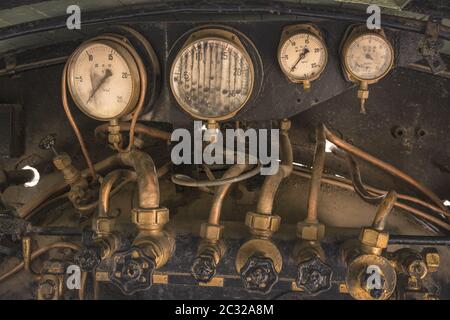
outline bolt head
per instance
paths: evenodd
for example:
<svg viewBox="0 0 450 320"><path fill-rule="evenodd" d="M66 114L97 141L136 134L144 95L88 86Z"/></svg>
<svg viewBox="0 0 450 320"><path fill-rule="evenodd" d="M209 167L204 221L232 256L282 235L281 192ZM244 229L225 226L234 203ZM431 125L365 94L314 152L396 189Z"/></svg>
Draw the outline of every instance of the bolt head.
<svg viewBox="0 0 450 320"><path fill-rule="evenodd" d="M309 260L298 265L296 283L298 288L303 288L308 294L313 295L317 295L324 292L329 290L331 288L332 268L325 263L317 256Z"/></svg>
<svg viewBox="0 0 450 320"><path fill-rule="evenodd" d="M370 228L363 228L360 235L360 240L362 244L367 246L376 248L383 249L387 248L389 239L389 234L385 232L383 232Z"/></svg>

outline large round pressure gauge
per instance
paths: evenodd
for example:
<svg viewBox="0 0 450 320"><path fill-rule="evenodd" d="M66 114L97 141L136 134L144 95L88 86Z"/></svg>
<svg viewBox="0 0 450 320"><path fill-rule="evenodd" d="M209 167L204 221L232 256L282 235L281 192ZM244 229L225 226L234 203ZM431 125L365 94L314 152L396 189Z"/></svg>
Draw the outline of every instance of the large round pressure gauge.
<svg viewBox="0 0 450 320"><path fill-rule="evenodd" d="M68 82L69 90L74 101L79 108L90 117L100 120L109 120L126 115L134 109L138 100L140 88L140 80L137 63L132 55L120 42L120 40L115 41L113 36L110 40L102 39L95 39L82 44L74 53L71 58L68 68Z"/></svg>
<svg viewBox="0 0 450 320"><path fill-rule="evenodd" d="M281 70L292 82L304 84L305 89L309 89L311 81L316 80L324 70L327 64L328 58L327 48L323 39L320 34L319 30L311 25L303 25L288 26L283 31L278 50L278 60Z"/></svg>
<svg viewBox="0 0 450 320"><path fill-rule="evenodd" d="M175 58L170 71L170 86L174 96L179 105L193 117L206 120L224 120L232 117L244 106L251 96L254 82L254 69L252 61L245 48L241 43L236 35L230 32L218 29L208 29L192 34Z"/></svg>

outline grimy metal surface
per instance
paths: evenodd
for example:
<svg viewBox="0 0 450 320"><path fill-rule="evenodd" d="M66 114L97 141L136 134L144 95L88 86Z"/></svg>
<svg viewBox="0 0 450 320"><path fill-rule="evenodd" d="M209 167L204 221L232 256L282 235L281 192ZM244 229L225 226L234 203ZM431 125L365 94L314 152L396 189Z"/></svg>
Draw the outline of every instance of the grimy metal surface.
<svg viewBox="0 0 450 320"><path fill-rule="evenodd" d="M330 55L329 64L321 78L313 83L313 90L306 94L300 86L288 82L278 67L275 55L281 29L291 21L213 21L241 31L254 43L263 62L264 80L261 92L252 104L235 117L257 127L270 120L290 117L294 124L290 133L295 153L295 162L310 165L314 143L314 128L320 121L355 145L399 167L435 191L444 199L450 198L450 153L448 149L450 124L448 115L450 80L400 67L421 59L416 50L420 35L403 31L386 30L396 49L397 68L378 84L371 86L366 115L360 114L356 88L344 80L339 63L339 49L343 34L350 23L319 20L314 22L324 31ZM146 293L140 293L132 298L244 298L265 299L288 298L303 299L304 295L292 291L291 285L295 272L291 254L295 233L291 225L286 237L283 232L274 240L279 244L285 260L280 284L270 296L250 295L244 291L234 269L234 260L238 247L247 235L242 222L246 211L254 208L254 200L261 181L256 179L247 184L247 193L236 187L231 193L233 198L224 205L223 221L238 221L237 232L241 235L227 238L229 249L219 267L218 273L226 277L224 284L227 289L216 287L198 287L189 275L190 264L196 252L197 226L191 223L195 219L206 219L209 198L206 194L201 202L195 191L163 186L161 193L167 197L162 204L171 209L171 214L180 225L189 221L188 231L177 235L177 249L171 261L160 271L169 274L168 286L156 285ZM38 148L39 140L49 133L58 132L57 150L67 152L72 156L76 166L82 168L84 164L74 137L60 104L59 83L62 69L59 65L0 78L0 102L22 104L25 113L26 133L24 156L10 159L0 159L0 167L13 169L28 164L36 166L46 175L55 174L50 162L51 154ZM179 39L187 34L191 29L205 23L180 21L167 23L142 21L129 23L147 37L154 47L164 71L161 94L152 112L144 118L165 122L167 126L191 126L191 118L180 110L171 95L167 80L167 73L175 54ZM325 224L339 227L367 225L375 208L362 203L357 197L324 186L319 215ZM305 182L290 178L278 193L274 211L283 216L283 222L292 225L302 218L300 213L305 212ZM99 123L86 117L74 107L73 111L95 160L99 160L112 153L105 143L94 140L93 130ZM332 238L325 241L325 249L336 271L336 280L331 291L321 298L348 298L338 292L343 277L343 268L339 261L339 247L341 239ZM362 164L363 181L382 187L394 187L412 193L406 186L370 167ZM420 233L421 228L401 212L395 213L387 229L399 233L411 231ZM76 222L76 215L66 205L36 217L35 222L47 223L56 221L63 216L72 223ZM14 206L20 206L39 191L40 186L33 190L10 189L5 195L5 199L13 199ZM326 170L347 176L345 164L327 154ZM52 47L24 53L20 56L27 59L52 56ZM441 297L449 297L448 270L439 275ZM109 286L102 286L102 294L107 298L125 298ZM56 47L59 54L68 54L78 44L79 40ZM160 156L169 152L164 145L152 150L152 155ZM101 27L87 30L86 37L109 29ZM18 281L23 287L18 288L17 297L24 296L23 288L29 286ZM448 254L442 258L448 262ZM129 196L134 190L127 190Z"/></svg>

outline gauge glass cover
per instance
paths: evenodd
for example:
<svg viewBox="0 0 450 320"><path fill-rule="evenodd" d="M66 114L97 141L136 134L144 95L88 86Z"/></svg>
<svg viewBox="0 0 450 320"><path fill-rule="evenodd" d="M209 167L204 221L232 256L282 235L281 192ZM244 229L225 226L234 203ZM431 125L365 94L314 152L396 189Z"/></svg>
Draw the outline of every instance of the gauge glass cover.
<svg viewBox="0 0 450 320"><path fill-rule="evenodd" d="M393 62L393 55L392 48L388 42L381 36L374 34L366 34L355 38L349 45L345 53L345 63L349 72L359 80L375 80L381 78L389 72Z"/></svg>
<svg viewBox="0 0 450 320"><path fill-rule="evenodd" d="M109 41L100 41L81 46L73 56L69 69L69 90L75 102L80 109L88 115L96 119L103 120L110 120L125 115L132 105L137 104L137 92L139 92L139 78L137 66L131 54L124 48L119 45Z"/></svg>
<svg viewBox="0 0 450 320"><path fill-rule="evenodd" d="M251 59L244 49L227 40L214 37L206 37L192 42L182 49L175 59L171 68L170 83L172 91L177 101L183 109L195 117L202 119L223 119L231 117L244 106L251 96L254 79L254 71Z"/></svg>
<svg viewBox="0 0 450 320"><path fill-rule="evenodd" d="M316 78L321 74L325 67L327 62L327 50L325 45L320 38L312 34L302 32L291 36L283 43L279 52L279 61L283 72L290 78L294 80L312 80Z"/></svg>

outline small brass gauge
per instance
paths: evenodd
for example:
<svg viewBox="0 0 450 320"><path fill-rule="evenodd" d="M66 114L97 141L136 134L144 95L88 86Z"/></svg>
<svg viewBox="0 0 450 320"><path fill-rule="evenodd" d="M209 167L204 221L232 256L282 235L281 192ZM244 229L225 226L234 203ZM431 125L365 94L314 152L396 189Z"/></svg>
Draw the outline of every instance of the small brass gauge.
<svg viewBox="0 0 450 320"><path fill-rule="evenodd" d="M175 98L181 108L195 118L212 122L231 118L244 107L251 96L255 79L253 62L237 35L226 30L213 28L200 30L191 34L173 61L170 73L170 87Z"/></svg>
<svg viewBox="0 0 450 320"><path fill-rule="evenodd" d="M312 25L306 24L301 24L297 25L284 27L278 50L278 61L282 71L287 76L289 80L295 83L302 83L305 90L309 90L312 82L320 77L321 73L324 71L327 64L328 58L327 48L319 30Z"/></svg>
<svg viewBox="0 0 450 320"><path fill-rule="evenodd" d="M374 30L369 30L364 26L358 26L350 29L342 47L342 64L344 72L348 80L354 82L359 83L360 87L358 91L358 97L361 101L361 112L365 114L365 102L369 97L368 85L377 82L387 75L392 68L394 63L394 51L392 46L382 29Z"/></svg>

